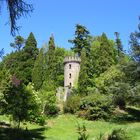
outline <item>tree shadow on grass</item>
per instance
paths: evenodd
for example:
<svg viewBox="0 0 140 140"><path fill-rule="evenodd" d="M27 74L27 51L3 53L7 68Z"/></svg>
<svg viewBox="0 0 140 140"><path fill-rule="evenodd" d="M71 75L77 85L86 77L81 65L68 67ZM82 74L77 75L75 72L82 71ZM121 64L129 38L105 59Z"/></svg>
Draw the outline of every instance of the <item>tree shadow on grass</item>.
<svg viewBox="0 0 140 140"><path fill-rule="evenodd" d="M43 133L46 128L43 127L43 128L34 129L30 130L16 129L12 128L0 127L0 140L44 140L45 138L43 135Z"/></svg>

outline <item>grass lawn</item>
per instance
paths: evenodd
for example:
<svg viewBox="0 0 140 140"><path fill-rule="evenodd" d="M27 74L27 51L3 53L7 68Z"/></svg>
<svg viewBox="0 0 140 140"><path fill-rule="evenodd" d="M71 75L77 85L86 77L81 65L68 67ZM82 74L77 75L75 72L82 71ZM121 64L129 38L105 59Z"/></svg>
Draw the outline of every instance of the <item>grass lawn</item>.
<svg viewBox="0 0 140 140"><path fill-rule="evenodd" d="M77 140L78 135L77 132L77 125L80 124L85 124L86 128L87 128L87 132L89 135L89 140L93 140L98 137L101 133L109 133L115 128L124 128L132 140L140 140L140 123L128 123L122 124L112 123L101 121L89 121L78 118L72 115L61 115L57 117L47 120L47 127L46 125L45 129L40 129L43 128L37 125L29 124L28 123L28 128L30 132L30 140L32 139L37 140L41 139L48 140ZM5 117L0 116L0 121L5 120ZM27 140L27 139L28 138L24 139ZM6 120L7 122L7 119Z"/></svg>
<svg viewBox="0 0 140 140"><path fill-rule="evenodd" d="M69 115L62 115L58 117L53 119L48 120L48 124L49 128L44 134L48 139L49 140L77 140L78 135L77 132L77 123L82 124L84 123L87 129L87 133L89 134L89 140L93 140L97 137L102 133L109 133L115 128L122 128L126 129L127 132L132 139L133 140L140 140L140 123L130 123L120 124L112 123L101 121L89 121L77 118L75 116Z"/></svg>

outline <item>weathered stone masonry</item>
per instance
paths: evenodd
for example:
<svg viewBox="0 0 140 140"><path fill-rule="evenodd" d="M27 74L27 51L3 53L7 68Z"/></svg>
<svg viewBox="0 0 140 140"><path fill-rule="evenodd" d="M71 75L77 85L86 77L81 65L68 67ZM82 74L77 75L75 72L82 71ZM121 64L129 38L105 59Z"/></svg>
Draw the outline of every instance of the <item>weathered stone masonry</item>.
<svg viewBox="0 0 140 140"><path fill-rule="evenodd" d="M80 68L80 62L81 62L80 58L76 56L72 57L73 56L67 56L66 58L65 56L64 63L64 101L66 101L70 93L70 89L76 85L77 84Z"/></svg>

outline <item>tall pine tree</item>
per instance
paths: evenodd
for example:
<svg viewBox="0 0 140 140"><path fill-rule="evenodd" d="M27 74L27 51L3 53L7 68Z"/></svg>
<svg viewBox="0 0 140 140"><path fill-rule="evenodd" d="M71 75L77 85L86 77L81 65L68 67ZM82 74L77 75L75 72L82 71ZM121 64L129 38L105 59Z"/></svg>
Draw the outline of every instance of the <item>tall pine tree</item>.
<svg viewBox="0 0 140 140"><path fill-rule="evenodd" d="M90 44L88 38L91 36L89 35L90 33L85 26L78 24L76 25L75 38L73 40L69 40L70 43L74 44L74 47L71 49L77 54L78 54L79 57L81 54L82 48L85 48L86 49L86 53L89 54L90 50Z"/></svg>
<svg viewBox="0 0 140 140"><path fill-rule="evenodd" d="M45 61L45 54L43 46L40 50L36 60L34 66L32 74L32 81L34 84L34 86L35 90L39 90L42 86L45 79L44 74L45 76L45 64L46 66Z"/></svg>
<svg viewBox="0 0 140 140"><path fill-rule="evenodd" d="M78 82L78 89L80 94L83 95L87 95L88 80L87 69L87 63L86 50L84 47L81 52L81 59L80 70Z"/></svg>
<svg viewBox="0 0 140 140"><path fill-rule="evenodd" d="M48 51L46 53L45 62L46 60L45 72L46 70L45 79L43 85L43 89L47 91L55 90L55 82L54 82L56 77L55 70L55 62L56 64L55 59L55 46L54 39L53 35L52 35L49 40L48 45Z"/></svg>
<svg viewBox="0 0 140 140"><path fill-rule="evenodd" d="M37 42L35 38L33 33L31 32L25 44L21 53L20 60L21 58L19 65L19 72L20 70L19 76L18 78L24 81L25 84L27 84L32 81L32 71L34 67L34 63L38 54Z"/></svg>
<svg viewBox="0 0 140 140"><path fill-rule="evenodd" d="M54 80L55 78L54 70L55 68L55 46L53 34L50 38L48 45L49 49L48 47L47 58L47 74L48 78Z"/></svg>
<svg viewBox="0 0 140 140"><path fill-rule="evenodd" d="M115 32L116 40L115 42L117 47L118 55L118 60L120 60L123 56L123 46L120 38L119 37L119 33L117 32Z"/></svg>

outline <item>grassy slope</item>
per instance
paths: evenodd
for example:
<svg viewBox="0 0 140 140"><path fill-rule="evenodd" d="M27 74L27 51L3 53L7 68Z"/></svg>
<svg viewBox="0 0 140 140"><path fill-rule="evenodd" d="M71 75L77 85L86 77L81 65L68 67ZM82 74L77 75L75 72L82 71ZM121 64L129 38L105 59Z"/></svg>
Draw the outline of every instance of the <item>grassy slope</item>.
<svg viewBox="0 0 140 140"><path fill-rule="evenodd" d="M80 119L78 119L75 117L71 115L62 115L57 118L49 120L48 123L49 128L48 131L45 131L45 136L48 137L48 140L77 140L78 134L77 136L77 131L76 129L77 123L83 124L83 123L85 124L87 128L87 132L89 135L89 140L93 140L101 134L99 133L107 133L111 132L112 129L117 128L122 128L126 129L130 137L132 137L132 140L140 140L140 123L134 123L122 124L110 123L102 121L88 121Z"/></svg>
<svg viewBox="0 0 140 140"><path fill-rule="evenodd" d="M87 128L87 132L89 135L89 140L93 140L102 133L110 133L112 129L117 128L123 128L127 130L127 132L132 139L133 140L140 140L140 123L134 123L120 124L112 123L101 121L88 121L77 118L75 116L69 115L60 115L60 116L56 118L50 119L47 121L48 123L46 128L42 135L44 135L46 140L77 140L78 135L77 132L77 127L76 127L78 123L81 124L85 124ZM28 124L28 128L32 130L40 128L38 125L34 125ZM1 117L0 115L0 121L5 120L5 117Z"/></svg>

